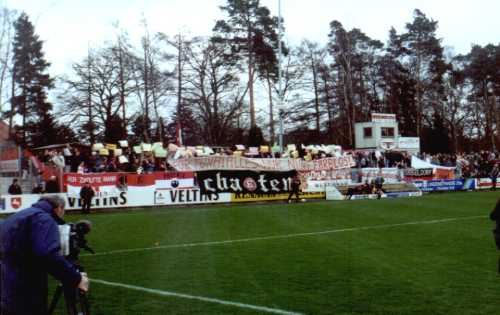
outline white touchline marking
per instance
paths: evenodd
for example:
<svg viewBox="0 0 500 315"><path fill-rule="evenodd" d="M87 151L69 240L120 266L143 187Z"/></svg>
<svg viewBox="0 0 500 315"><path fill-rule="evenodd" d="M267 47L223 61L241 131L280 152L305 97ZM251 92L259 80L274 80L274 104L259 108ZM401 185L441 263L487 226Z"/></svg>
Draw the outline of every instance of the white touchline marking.
<svg viewBox="0 0 500 315"><path fill-rule="evenodd" d="M165 291L137 286L113 282L97 279L90 279L91 283L97 283L110 286L122 288L149 293L162 296L181 298L206 302L213 303L241 308L254 310L256 311L269 313L287 315L304 315L301 313L293 312L280 309L261 306L243 303L224 300L213 298L192 295L168 291Z"/></svg>
<svg viewBox="0 0 500 315"><path fill-rule="evenodd" d="M345 232L358 231L389 228L412 225L421 225L442 223L463 220L467 220L488 217L483 215L484 216L476 216L460 217L439 219L424 221L417 221L400 223L357 227L311 232L277 235L227 240L203 242L179 244L157 246L153 247L137 248L99 252L95 254L85 254L80 256L100 256L144 251L177 248L183 248L201 246L206 246L230 244L266 240L282 239L308 236L312 236Z"/></svg>

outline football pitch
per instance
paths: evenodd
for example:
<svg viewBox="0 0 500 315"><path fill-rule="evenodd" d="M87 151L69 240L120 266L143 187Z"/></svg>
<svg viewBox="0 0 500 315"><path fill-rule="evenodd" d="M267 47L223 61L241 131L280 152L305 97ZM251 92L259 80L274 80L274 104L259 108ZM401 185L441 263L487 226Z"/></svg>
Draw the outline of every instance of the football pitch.
<svg viewBox="0 0 500 315"><path fill-rule="evenodd" d="M420 198L348 201L323 201L292 204L279 203L143 209L136 211L99 213L86 216L67 215L67 222L87 218L93 222L93 230L88 236L89 243L96 251L95 256L82 253L81 260L91 279L91 314L388 314L500 314L500 277L497 273L497 261L500 253L496 249L491 232L493 224L487 216L500 196L498 192L465 192L426 195ZM58 314L63 314L61 306Z"/></svg>

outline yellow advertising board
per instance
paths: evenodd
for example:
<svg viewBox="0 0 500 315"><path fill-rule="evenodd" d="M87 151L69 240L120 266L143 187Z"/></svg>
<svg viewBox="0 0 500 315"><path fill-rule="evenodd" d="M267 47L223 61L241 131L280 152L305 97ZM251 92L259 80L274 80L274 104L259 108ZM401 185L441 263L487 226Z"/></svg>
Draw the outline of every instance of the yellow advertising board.
<svg viewBox="0 0 500 315"><path fill-rule="evenodd" d="M252 193L239 194L231 193L231 202L246 202L263 201L267 201L286 200L290 193L268 194L250 194ZM327 193L323 192L304 192L300 194L300 199L325 199Z"/></svg>

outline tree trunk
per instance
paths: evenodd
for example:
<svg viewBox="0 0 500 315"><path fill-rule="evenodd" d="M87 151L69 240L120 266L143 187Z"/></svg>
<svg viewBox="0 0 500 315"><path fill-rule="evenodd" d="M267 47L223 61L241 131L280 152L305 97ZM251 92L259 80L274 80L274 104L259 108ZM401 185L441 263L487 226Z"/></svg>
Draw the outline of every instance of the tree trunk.
<svg viewBox="0 0 500 315"><path fill-rule="evenodd" d="M91 67L91 60L90 51L88 54L88 65L87 73L88 77L87 94L88 118L89 136L90 142L92 145L95 141L94 134L93 122L92 103L92 88Z"/></svg>
<svg viewBox="0 0 500 315"><path fill-rule="evenodd" d="M254 91L253 72L254 70L250 62L251 62L252 58L250 56L249 61L248 70L249 76L248 80L249 96L250 117L250 123L251 127L255 127L256 125L255 111L254 102Z"/></svg>
<svg viewBox="0 0 500 315"><path fill-rule="evenodd" d="M492 106L493 104L489 102L488 93L488 84L485 80L483 83L483 92L484 112L486 116L485 122L486 120L486 129L485 127L486 132L485 137L486 135L486 141L490 141L490 148L495 151L495 141L493 129L493 122L495 118L492 116L496 116L496 114L493 110Z"/></svg>
<svg viewBox="0 0 500 315"><path fill-rule="evenodd" d="M266 77L268 86L269 106L269 114L270 138L270 143L274 145L275 137L274 123L273 110L273 97L272 86L269 73L268 72Z"/></svg>
<svg viewBox="0 0 500 315"><path fill-rule="evenodd" d="M119 74L120 86L120 106L122 109L123 128L126 129L126 117L125 96L125 90L124 73L123 54L121 44L121 42L119 42L119 64L120 70Z"/></svg>
<svg viewBox="0 0 500 315"><path fill-rule="evenodd" d="M15 103L14 105L15 99L14 101L15 93L15 70L13 66L12 73L11 92L11 98L10 103L11 107L10 111L11 111L9 118L9 136L11 135L12 131L13 123L13 119L15 108Z"/></svg>
<svg viewBox="0 0 500 315"><path fill-rule="evenodd" d="M26 145L26 126L27 110L27 106L26 101L27 103L26 95L26 91L27 87L26 87L25 83L23 83L22 90L22 96L21 94L22 100L22 134L23 144Z"/></svg>
<svg viewBox="0 0 500 315"><path fill-rule="evenodd" d="M256 126L255 114L254 99L254 67L252 37L252 33L249 25L247 31L247 38L248 60L248 81L250 109L250 124L252 128Z"/></svg>
<svg viewBox="0 0 500 315"><path fill-rule="evenodd" d="M349 94L347 84L348 86L347 80L348 82L346 70L344 68L344 72L342 77L343 81L344 102L344 104L347 120L348 133L348 137L349 145L353 148L354 148L353 143L352 128L351 113L351 103L349 99Z"/></svg>
<svg viewBox="0 0 500 315"><path fill-rule="evenodd" d="M183 50L182 43L182 38L180 34L179 33L178 48L178 66L177 64L178 70L178 87L177 108L177 119L181 119L182 98L182 48Z"/></svg>
<svg viewBox="0 0 500 315"><path fill-rule="evenodd" d="M148 62L149 46L149 42L145 40L144 47L144 116L143 114L144 126L145 130L144 131L144 136L146 141L149 142L149 125L148 127L149 121L149 72Z"/></svg>
<svg viewBox="0 0 500 315"><path fill-rule="evenodd" d="M333 140L333 128L332 124L333 122L333 118L332 105L330 101L330 94L329 92L327 78L325 74L323 77L322 75L323 80L325 97L325 101L328 115L328 139Z"/></svg>
<svg viewBox="0 0 500 315"><path fill-rule="evenodd" d="M5 60L2 66L1 65L2 69L0 75L0 111L2 111L3 99L3 94L4 86L6 79L8 67L8 63L7 61L9 57L9 55L10 54L6 53ZM6 48L8 49L9 52L10 50L10 48Z"/></svg>
<svg viewBox="0 0 500 315"><path fill-rule="evenodd" d="M157 141L162 142L163 137L162 122L158 109L157 102L156 87L157 89L156 82L156 77L154 71L154 66L150 56L149 60L151 72L151 77L152 85L151 83L152 89L151 87L153 105L157 123L158 137Z"/></svg>
<svg viewBox="0 0 500 315"><path fill-rule="evenodd" d="M365 84L363 76L363 71L362 67L360 67L359 74L359 93L360 107L361 113L367 114L368 116L370 112L370 108L368 108L366 100L366 97Z"/></svg>
<svg viewBox="0 0 500 315"><path fill-rule="evenodd" d="M416 79L416 101L417 108L416 117L417 137L421 137L422 121L422 113L423 109L422 102L421 80L420 76L421 66L421 55L419 51L417 52Z"/></svg>
<svg viewBox="0 0 500 315"><path fill-rule="evenodd" d="M320 121L319 98L318 85L317 70L316 65L313 54L311 52L311 66L313 77L314 100L315 104L315 111L316 131L318 136L319 136L321 131L320 128Z"/></svg>
<svg viewBox="0 0 500 315"><path fill-rule="evenodd" d="M352 76L350 62L346 62L345 76L347 88L346 90L347 94L348 105L348 109L350 109L350 115L352 115L353 116L349 118L350 123L349 128L349 139L351 147L354 148L355 145L354 140L354 126L356 119L356 112L354 103L352 98L353 92Z"/></svg>

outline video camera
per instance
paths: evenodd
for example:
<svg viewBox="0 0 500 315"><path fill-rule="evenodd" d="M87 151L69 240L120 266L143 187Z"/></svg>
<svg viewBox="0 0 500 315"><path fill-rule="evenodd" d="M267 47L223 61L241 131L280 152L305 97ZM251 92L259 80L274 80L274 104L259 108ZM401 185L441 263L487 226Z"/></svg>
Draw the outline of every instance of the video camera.
<svg viewBox="0 0 500 315"><path fill-rule="evenodd" d="M92 223L88 220L81 220L75 223L70 223L63 225L59 225L60 238L61 242L61 252L76 268L80 272L84 272L84 268L80 263L78 259L80 253L82 249L94 254L94 252L88 245L85 235L91 231ZM50 304L48 314L52 315L57 305L59 299L63 293L66 303L67 315L90 315L90 307L86 292L81 291L77 288L64 287L61 282L57 287Z"/></svg>
<svg viewBox="0 0 500 315"><path fill-rule="evenodd" d="M87 220L81 220L75 223L69 223L65 225L60 225L61 245L62 253L66 258L72 262L77 262L80 253L82 249L93 254L95 253L93 249L89 247L85 235L91 231L92 225L91 221Z"/></svg>

